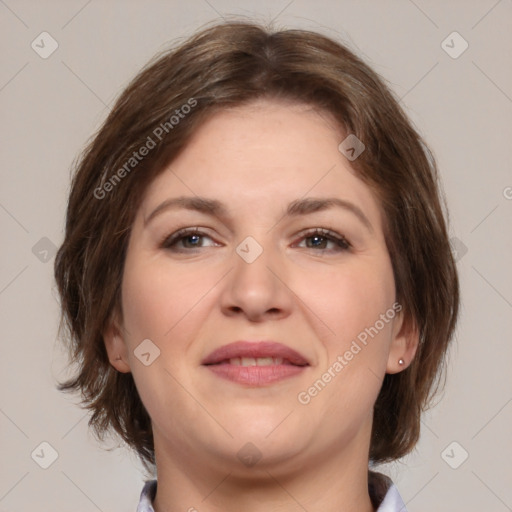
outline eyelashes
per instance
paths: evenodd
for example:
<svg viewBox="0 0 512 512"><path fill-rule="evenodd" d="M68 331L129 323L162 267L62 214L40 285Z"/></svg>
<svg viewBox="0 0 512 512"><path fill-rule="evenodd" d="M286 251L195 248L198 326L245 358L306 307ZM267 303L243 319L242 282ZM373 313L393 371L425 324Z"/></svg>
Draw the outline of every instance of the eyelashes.
<svg viewBox="0 0 512 512"><path fill-rule="evenodd" d="M314 245L305 248L316 250L322 249L327 250L323 245L324 242L334 244L334 251L339 252L349 250L351 246L347 239L343 236L325 228L315 228L301 233L299 241L314 240ZM321 240L320 244L317 243Z"/></svg>
<svg viewBox="0 0 512 512"><path fill-rule="evenodd" d="M160 244L160 247L169 251L179 253L195 252L199 249L207 247L213 247L223 245L214 241L212 237L198 227L192 227L190 228L184 228L164 237ZM299 235L299 244L306 242L306 247L298 245L295 241L292 247L299 247L309 249L315 252L321 252L336 253L350 250L351 246L350 242L342 235L325 228L314 228L300 233ZM212 243L208 245L203 245L204 239L209 239ZM310 239L311 244L307 244Z"/></svg>
<svg viewBox="0 0 512 512"><path fill-rule="evenodd" d="M161 245L162 248L175 250L178 243L185 240L194 238L196 240L204 238L212 239L208 234L202 231L198 228L185 228L179 230L172 234L163 238ZM192 246L192 249L196 249L204 246L196 244Z"/></svg>

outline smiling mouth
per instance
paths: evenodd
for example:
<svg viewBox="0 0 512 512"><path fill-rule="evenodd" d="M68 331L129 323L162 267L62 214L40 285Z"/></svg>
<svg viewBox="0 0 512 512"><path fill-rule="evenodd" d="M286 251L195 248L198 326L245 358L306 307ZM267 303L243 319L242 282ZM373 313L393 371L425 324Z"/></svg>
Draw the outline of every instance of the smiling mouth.
<svg viewBox="0 0 512 512"><path fill-rule="evenodd" d="M310 366L308 361L296 351L282 344L273 342L252 342L238 341L218 348L202 361L202 366L210 371L216 376L221 378L246 387L258 387L267 386L298 375L304 372L306 368Z"/></svg>
<svg viewBox="0 0 512 512"><path fill-rule="evenodd" d="M218 365L228 365L246 367L252 367L256 366L261 367L282 365L301 366L308 366L307 363L303 364L295 364L284 358L280 357L260 357L256 358L250 357L236 357L224 360L217 363L210 363L205 366Z"/></svg>
<svg viewBox="0 0 512 512"><path fill-rule="evenodd" d="M270 385L289 378L299 375L304 372L310 365L300 366L285 362L270 364L266 362L267 358L260 358L263 359L260 365L254 363L254 359L249 358L247 365L242 364L230 364L229 361L203 366L216 376L234 383L252 387L260 387Z"/></svg>

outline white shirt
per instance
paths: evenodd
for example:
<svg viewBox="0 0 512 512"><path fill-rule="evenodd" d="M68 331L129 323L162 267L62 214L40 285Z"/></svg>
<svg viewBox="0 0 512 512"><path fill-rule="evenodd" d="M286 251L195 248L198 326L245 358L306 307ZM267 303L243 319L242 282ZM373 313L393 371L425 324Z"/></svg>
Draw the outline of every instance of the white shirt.
<svg viewBox="0 0 512 512"><path fill-rule="evenodd" d="M374 471L369 471L368 476L368 484L370 497L374 506L377 507L377 512L407 512L405 505L396 487L388 476ZM140 501L137 508L137 512L154 512L152 503L156 494L157 480L149 480L145 482L140 498Z"/></svg>

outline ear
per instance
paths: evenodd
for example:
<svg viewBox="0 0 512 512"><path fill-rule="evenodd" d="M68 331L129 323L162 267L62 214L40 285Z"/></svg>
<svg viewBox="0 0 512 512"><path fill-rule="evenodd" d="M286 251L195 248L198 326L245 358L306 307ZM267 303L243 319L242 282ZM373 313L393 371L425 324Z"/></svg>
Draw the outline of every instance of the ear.
<svg viewBox="0 0 512 512"><path fill-rule="evenodd" d="M415 356L419 343L419 331L415 323L410 317L406 317L403 307L398 313L393 321L393 326L392 339L385 373L392 374L398 373L407 368L412 362ZM403 360L404 363L400 365L399 360Z"/></svg>
<svg viewBox="0 0 512 512"><path fill-rule="evenodd" d="M123 331L118 320L118 315L116 311L112 315L107 328L103 333L103 337L110 364L117 370L122 373L129 373L130 371L129 361L127 356L128 352L127 346L124 338L122 334Z"/></svg>

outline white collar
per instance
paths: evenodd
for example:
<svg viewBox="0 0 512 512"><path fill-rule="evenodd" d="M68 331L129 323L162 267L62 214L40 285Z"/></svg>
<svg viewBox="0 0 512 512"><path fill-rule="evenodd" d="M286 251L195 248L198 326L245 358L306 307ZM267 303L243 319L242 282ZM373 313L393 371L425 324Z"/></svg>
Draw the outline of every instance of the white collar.
<svg viewBox="0 0 512 512"><path fill-rule="evenodd" d="M374 471L368 471L368 477L369 493L373 504L378 507L376 512L407 512L405 505L396 487L392 481L387 475Z"/></svg>

